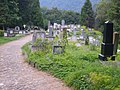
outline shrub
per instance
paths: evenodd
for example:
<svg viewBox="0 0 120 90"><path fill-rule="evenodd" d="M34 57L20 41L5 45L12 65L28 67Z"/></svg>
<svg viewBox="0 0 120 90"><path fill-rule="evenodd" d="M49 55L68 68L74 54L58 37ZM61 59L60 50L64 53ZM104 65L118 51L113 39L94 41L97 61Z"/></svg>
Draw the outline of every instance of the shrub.
<svg viewBox="0 0 120 90"><path fill-rule="evenodd" d="M2 30L0 30L0 37L3 37L4 35L4 31Z"/></svg>
<svg viewBox="0 0 120 90"><path fill-rule="evenodd" d="M48 39L43 40L40 38L38 38L34 44L35 46L39 46L39 49L47 52L52 48L52 43L54 42L48 41Z"/></svg>

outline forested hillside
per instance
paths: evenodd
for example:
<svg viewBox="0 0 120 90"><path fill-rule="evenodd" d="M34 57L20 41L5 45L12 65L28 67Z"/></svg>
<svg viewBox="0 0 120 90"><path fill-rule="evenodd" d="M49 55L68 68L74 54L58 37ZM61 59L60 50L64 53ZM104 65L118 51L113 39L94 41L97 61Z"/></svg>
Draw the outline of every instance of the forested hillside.
<svg viewBox="0 0 120 90"><path fill-rule="evenodd" d="M85 0L40 0L41 2L41 6L43 7L44 6L49 8L56 7L60 9L67 10L71 10L79 12L81 11L81 9L85 2ZM98 2L102 0L90 0L92 3L94 8L94 5L98 3Z"/></svg>

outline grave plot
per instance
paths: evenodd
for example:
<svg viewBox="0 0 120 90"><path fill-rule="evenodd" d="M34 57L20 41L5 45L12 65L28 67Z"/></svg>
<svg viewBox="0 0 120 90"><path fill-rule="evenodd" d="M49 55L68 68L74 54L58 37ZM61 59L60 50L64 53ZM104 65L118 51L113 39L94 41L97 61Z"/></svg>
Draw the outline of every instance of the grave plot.
<svg viewBox="0 0 120 90"><path fill-rule="evenodd" d="M44 31L36 30L35 30L32 37L32 46L31 47L32 51L39 50L39 49L43 49L45 45L47 45L46 37L46 33Z"/></svg>

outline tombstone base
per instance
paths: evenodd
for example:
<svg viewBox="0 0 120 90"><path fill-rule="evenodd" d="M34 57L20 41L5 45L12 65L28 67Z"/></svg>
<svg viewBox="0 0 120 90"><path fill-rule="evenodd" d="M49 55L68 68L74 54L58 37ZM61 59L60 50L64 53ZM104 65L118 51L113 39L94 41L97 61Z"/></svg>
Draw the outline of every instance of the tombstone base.
<svg viewBox="0 0 120 90"><path fill-rule="evenodd" d="M99 56L98 56L101 61L107 61L107 57L103 56L105 55L99 54Z"/></svg>
<svg viewBox="0 0 120 90"><path fill-rule="evenodd" d="M98 55L100 56L98 56L101 61L108 61L106 56L105 56L101 54ZM111 58L111 60L115 61L115 56L114 54Z"/></svg>
<svg viewBox="0 0 120 90"><path fill-rule="evenodd" d="M57 46L53 46L53 54L60 54L64 52L64 47L60 45L55 45Z"/></svg>

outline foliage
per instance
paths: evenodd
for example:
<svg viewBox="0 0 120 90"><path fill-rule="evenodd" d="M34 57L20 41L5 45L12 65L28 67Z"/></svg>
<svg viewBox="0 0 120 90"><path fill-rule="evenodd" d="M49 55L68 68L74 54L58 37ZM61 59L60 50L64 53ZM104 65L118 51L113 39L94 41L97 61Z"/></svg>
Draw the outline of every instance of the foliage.
<svg viewBox="0 0 120 90"><path fill-rule="evenodd" d="M4 30L5 29L8 27L11 27L12 28L16 26L21 26L21 27L25 24L32 26L31 25L43 26L43 19L42 14L40 8L39 0L1 0L0 3L0 28Z"/></svg>
<svg viewBox="0 0 120 90"><path fill-rule="evenodd" d="M26 24L32 26L32 25L37 26L43 26L43 21L42 14L40 9L39 0L19 0L19 4L20 14L22 19L21 23L23 24L21 25Z"/></svg>
<svg viewBox="0 0 120 90"><path fill-rule="evenodd" d="M24 36L22 35L18 36L12 37L0 37L0 45L14 40L20 39L20 38Z"/></svg>
<svg viewBox="0 0 120 90"><path fill-rule="evenodd" d="M29 56L31 52L31 48L30 50L29 47L31 42L29 42L25 44L21 49L22 49L22 53L25 54L26 52L27 56Z"/></svg>
<svg viewBox="0 0 120 90"><path fill-rule="evenodd" d="M107 0L102 0L101 2L97 4L96 10L95 14L96 12L96 16L95 20L96 18L95 23L95 28L100 30L101 31L105 30L104 29L104 22L108 20L108 14L107 14L109 9L111 8L111 4L110 0L109 1Z"/></svg>
<svg viewBox="0 0 120 90"><path fill-rule="evenodd" d="M118 48L120 51L120 45L119 43Z"/></svg>
<svg viewBox="0 0 120 90"><path fill-rule="evenodd" d="M3 28L8 26L13 27L11 26L16 25L18 20L19 20L18 9L19 11L18 6L17 0L1 0L0 3L0 28L3 29L1 28L5 29Z"/></svg>
<svg viewBox="0 0 120 90"><path fill-rule="evenodd" d="M46 71L49 72L54 75L54 76L59 78L65 81L68 86L72 87L76 90L109 90L120 89L120 78L119 80L120 74L120 67L109 66L103 65L99 62L98 57L98 55L100 52L96 50L97 51L90 51L88 47L88 46L77 47L72 43L66 46L66 48L65 53L59 54L60 55L55 55L50 52L47 52L47 53L43 51L31 52L28 58L29 60L30 61L36 63L36 67L40 70Z"/></svg>
<svg viewBox="0 0 120 90"><path fill-rule="evenodd" d="M43 40L40 38L38 38L34 44L34 45L39 47L39 49L44 51L45 52L46 51L47 53L50 49L51 51L52 46L52 42L48 41L48 39Z"/></svg>
<svg viewBox="0 0 120 90"><path fill-rule="evenodd" d="M111 6L108 12L108 17L109 15L108 19L114 23L114 28L116 32L117 30L120 34L120 19L119 21L120 17L120 1L118 0L111 0Z"/></svg>
<svg viewBox="0 0 120 90"><path fill-rule="evenodd" d="M62 24L61 23L61 22L64 18L66 24L79 24L80 18L80 13L74 12L74 11L60 10L56 8L49 9L47 8L41 8L42 14L43 12L44 22L44 27L47 28L48 22L49 21L51 21L51 24L56 23Z"/></svg>
<svg viewBox="0 0 120 90"><path fill-rule="evenodd" d="M119 12L120 6L120 1L118 0L103 0L97 5L96 12L96 28L100 30L101 31L103 31L103 28L104 22L109 20L109 21L113 22L114 26L114 31L120 32L120 20L119 22L120 14L120 10Z"/></svg>
<svg viewBox="0 0 120 90"><path fill-rule="evenodd" d="M0 37L4 36L4 31L2 30L0 30Z"/></svg>
<svg viewBox="0 0 120 90"><path fill-rule="evenodd" d="M91 28L94 27L94 13L92 9L92 5L90 1L91 0L86 0L86 1L83 7L82 7L80 21L81 25L84 25Z"/></svg>

